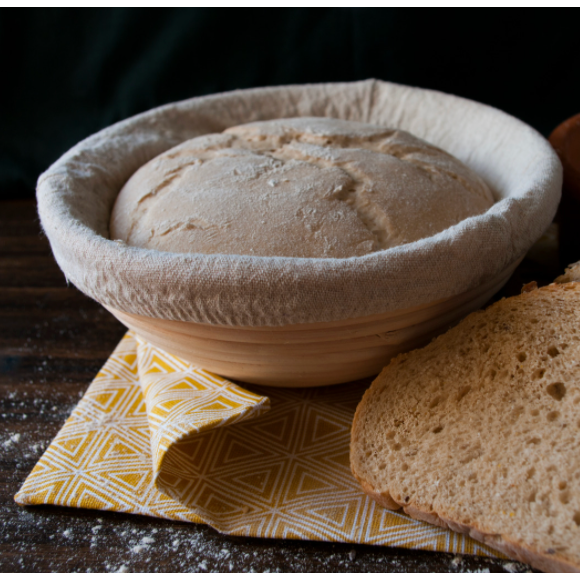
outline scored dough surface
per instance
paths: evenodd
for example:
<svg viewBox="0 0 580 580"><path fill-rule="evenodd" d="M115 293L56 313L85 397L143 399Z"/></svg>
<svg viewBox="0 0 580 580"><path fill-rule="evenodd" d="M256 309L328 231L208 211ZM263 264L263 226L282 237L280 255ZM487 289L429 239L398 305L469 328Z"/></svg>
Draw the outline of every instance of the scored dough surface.
<svg viewBox="0 0 580 580"><path fill-rule="evenodd" d="M297 118L257 122L230 128L223 133L206 135L189 140L163 153L140 168L123 187L113 209L110 225L111 238L121 240L133 246L180 253L226 254L315 258L344 258L363 255L429 237L469 217L483 213L495 202L490 189L476 173L447 153L403 131L329 118Z"/></svg>

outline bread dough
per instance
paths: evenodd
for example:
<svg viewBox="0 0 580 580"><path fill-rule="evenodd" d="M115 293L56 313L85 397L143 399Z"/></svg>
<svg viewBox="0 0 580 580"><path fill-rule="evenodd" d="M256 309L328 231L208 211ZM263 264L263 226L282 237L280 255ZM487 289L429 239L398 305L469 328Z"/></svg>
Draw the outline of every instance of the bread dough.
<svg viewBox="0 0 580 580"><path fill-rule="evenodd" d="M110 225L111 238L121 240L133 246L171 252L315 258L345 258L364 255L431 236L469 217L483 213L494 203L492 192L477 174L451 155L404 131L330 118L294 118L251 123L231 128L222 133L206 135L189 140L163 153L140 168L123 186L113 209Z"/></svg>

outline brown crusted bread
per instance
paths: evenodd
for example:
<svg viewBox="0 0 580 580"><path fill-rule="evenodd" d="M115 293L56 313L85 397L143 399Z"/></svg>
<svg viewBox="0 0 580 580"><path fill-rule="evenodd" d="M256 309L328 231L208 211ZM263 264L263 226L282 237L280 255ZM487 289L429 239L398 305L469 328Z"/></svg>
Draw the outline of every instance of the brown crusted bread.
<svg viewBox="0 0 580 580"><path fill-rule="evenodd" d="M545 571L580 571L580 283L554 284L497 302L484 311L474 313L426 347L397 357L380 373L357 408L352 429L351 468L365 492L389 509L403 508L410 516L469 535L513 557Z"/></svg>
<svg viewBox="0 0 580 580"><path fill-rule="evenodd" d="M490 189L477 174L449 154L405 132L372 125L327 118L298 118L258 122L231 128L223 133L203 136L188 141L156 157L137 171L122 188L114 207L110 223L110 237L134 246L181 253L232 254L267 256L342 258L366 254L431 236L469 217L483 213L495 202Z"/></svg>

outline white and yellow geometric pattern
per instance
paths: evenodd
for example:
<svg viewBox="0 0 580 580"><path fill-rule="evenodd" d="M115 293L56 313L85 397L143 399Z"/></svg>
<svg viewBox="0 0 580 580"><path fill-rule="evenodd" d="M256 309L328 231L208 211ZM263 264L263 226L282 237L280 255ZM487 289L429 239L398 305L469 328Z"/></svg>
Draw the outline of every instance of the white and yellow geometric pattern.
<svg viewBox="0 0 580 580"><path fill-rule="evenodd" d="M416 521L404 514L383 509L363 494L350 472L349 457L350 428L354 412L367 384L352 384L312 389L288 389L251 386L255 394L153 347L128 332L15 497L20 504L49 504L124 512L208 524L222 532L234 535L350 542L497 556L502 555L466 536Z"/></svg>

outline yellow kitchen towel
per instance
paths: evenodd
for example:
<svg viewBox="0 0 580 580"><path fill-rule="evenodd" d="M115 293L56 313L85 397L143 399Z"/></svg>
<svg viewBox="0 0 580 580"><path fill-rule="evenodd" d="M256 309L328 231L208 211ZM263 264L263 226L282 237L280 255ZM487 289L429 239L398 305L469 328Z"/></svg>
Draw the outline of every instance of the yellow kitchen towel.
<svg viewBox="0 0 580 580"><path fill-rule="evenodd" d="M497 556L502 555L466 536L414 520L403 513L383 509L363 494L349 469L350 428L355 409L368 383L364 382L309 389L289 389L252 386L252 392L157 349L129 332L121 341L72 414L22 486L15 499L24 505L47 504L124 512L208 524L222 532L234 535L348 542Z"/></svg>

